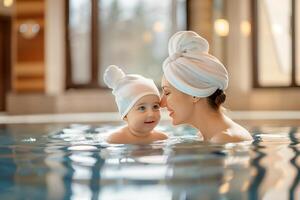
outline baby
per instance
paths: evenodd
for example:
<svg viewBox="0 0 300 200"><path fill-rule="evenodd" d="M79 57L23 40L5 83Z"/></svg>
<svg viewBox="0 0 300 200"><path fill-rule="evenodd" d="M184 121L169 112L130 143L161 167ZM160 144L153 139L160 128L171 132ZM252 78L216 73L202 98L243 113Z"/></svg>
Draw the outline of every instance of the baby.
<svg viewBox="0 0 300 200"><path fill-rule="evenodd" d="M119 67L112 65L106 69L104 76L104 81L107 86L112 89L112 93L114 94L118 109L122 119L126 121L127 125L111 133L107 139L107 142L118 144L146 144L158 140L163 140L168 138L166 134L155 130L153 130L159 122L160 118L160 95L156 86L152 80L136 74L130 74L126 75Z"/></svg>

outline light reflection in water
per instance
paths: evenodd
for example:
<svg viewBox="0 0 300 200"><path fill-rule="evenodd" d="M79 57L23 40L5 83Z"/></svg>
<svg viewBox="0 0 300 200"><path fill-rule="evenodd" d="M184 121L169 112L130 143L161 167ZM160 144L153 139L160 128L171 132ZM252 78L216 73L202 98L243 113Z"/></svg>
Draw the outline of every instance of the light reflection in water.
<svg viewBox="0 0 300 200"><path fill-rule="evenodd" d="M95 128L89 125L77 125L66 127L40 126L35 128L23 126L2 127L0 138L0 199L18 199L24 194L31 199L188 199L272 199L276 198L285 199L296 199L299 192L300 169L299 164L299 140L300 134L297 128L275 128L278 133L269 127L254 131L255 142L251 143L243 143L220 145L207 144L199 140L191 128L180 127L173 129L161 126L161 129L167 130L171 136L169 140L148 145L111 145L106 143L104 139L106 130L110 130L112 126L103 126ZM27 132L19 134L23 129Z"/></svg>

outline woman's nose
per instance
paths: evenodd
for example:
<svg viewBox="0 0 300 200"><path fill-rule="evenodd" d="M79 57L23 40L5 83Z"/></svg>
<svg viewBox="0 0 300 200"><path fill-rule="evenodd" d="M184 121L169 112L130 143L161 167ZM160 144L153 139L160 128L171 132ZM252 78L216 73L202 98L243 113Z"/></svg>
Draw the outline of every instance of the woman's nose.
<svg viewBox="0 0 300 200"><path fill-rule="evenodd" d="M162 95L160 103L160 107L166 107L166 99L165 95Z"/></svg>

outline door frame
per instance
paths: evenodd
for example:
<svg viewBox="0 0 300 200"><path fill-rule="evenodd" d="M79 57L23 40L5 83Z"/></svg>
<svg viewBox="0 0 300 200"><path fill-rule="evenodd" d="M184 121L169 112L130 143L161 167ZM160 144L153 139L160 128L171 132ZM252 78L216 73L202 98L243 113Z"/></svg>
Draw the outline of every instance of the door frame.
<svg viewBox="0 0 300 200"><path fill-rule="evenodd" d="M12 43L11 39L12 39L11 35L12 31L12 20L11 16L8 16L0 15L0 31L1 37L0 35L0 40L3 39L0 43L0 73L0 99L1 97L0 106L0 112L6 110L6 97L7 93L11 90L11 70L12 64L11 49Z"/></svg>

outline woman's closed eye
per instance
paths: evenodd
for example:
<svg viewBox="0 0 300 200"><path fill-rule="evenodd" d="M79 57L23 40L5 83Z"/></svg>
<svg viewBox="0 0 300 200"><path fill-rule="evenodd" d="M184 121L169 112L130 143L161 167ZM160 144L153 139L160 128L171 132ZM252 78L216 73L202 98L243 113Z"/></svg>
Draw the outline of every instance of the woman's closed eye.
<svg viewBox="0 0 300 200"><path fill-rule="evenodd" d="M171 92L165 91L162 93L166 96L168 96L170 93Z"/></svg>

